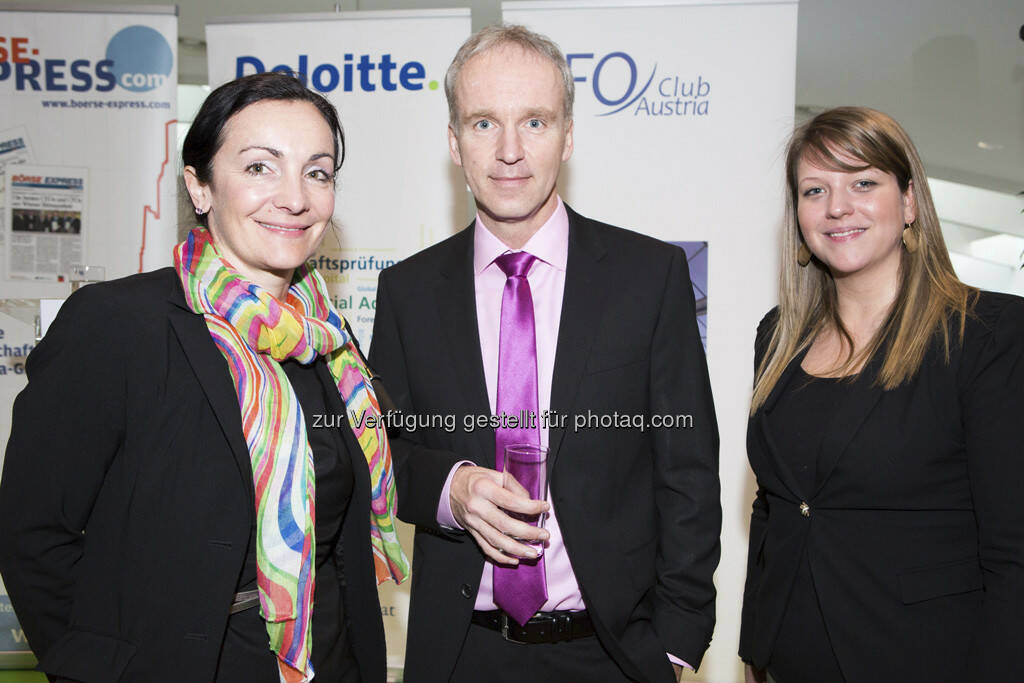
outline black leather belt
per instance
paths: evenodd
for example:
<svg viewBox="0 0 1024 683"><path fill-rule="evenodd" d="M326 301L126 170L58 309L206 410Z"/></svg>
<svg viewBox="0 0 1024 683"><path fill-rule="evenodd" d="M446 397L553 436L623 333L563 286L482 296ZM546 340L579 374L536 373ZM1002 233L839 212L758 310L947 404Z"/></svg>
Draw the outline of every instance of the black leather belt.
<svg viewBox="0 0 1024 683"><path fill-rule="evenodd" d="M508 641L529 644L562 642L590 636L595 633L593 622L586 611L565 611L538 613L531 618L525 625L521 626L500 609L492 611L473 611L472 623L497 631Z"/></svg>

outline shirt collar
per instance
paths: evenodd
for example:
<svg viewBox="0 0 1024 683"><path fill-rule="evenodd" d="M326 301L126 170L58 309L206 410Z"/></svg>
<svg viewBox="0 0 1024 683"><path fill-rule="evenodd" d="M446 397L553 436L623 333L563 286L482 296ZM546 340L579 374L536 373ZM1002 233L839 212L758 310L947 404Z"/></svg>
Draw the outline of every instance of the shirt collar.
<svg viewBox="0 0 1024 683"><path fill-rule="evenodd" d="M549 218L528 241L522 249L555 268L564 272L567 262L569 225L567 211L559 196L556 208ZM500 255L513 251L492 233L482 222L478 212L474 226L474 252L473 265L475 274L479 275Z"/></svg>

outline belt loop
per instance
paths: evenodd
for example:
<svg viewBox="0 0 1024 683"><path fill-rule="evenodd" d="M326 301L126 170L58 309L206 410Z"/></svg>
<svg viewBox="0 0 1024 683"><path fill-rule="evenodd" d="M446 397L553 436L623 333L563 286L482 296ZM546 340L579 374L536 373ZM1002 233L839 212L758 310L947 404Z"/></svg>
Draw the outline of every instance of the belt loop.
<svg viewBox="0 0 1024 683"><path fill-rule="evenodd" d="M571 630L572 622L570 616L566 614L556 616L554 626L553 624L554 631L553 638L556 642L560 640L570 640L572 635Z"/></svg>

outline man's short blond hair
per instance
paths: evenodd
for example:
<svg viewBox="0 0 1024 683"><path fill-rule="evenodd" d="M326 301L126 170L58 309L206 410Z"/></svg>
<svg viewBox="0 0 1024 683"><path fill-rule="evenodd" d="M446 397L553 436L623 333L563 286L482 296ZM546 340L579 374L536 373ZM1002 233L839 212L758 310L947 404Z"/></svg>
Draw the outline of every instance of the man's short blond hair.
<svg viewBox="0 0 1024 683"><path fill-rule="evenodd" d="M458 126L458 109L455 90L456 83L462 68L472 57L497 47L510 44L535 53L551 61L557 68L562 78L564 86L563 108L566 121L571 120L574 100L574 80L566 59L559 47L547 37L536 33L520 25L499 24L485 27L468 38L459 49L447 71L444 84L449 109L450 125L457 130Z"/></svg>

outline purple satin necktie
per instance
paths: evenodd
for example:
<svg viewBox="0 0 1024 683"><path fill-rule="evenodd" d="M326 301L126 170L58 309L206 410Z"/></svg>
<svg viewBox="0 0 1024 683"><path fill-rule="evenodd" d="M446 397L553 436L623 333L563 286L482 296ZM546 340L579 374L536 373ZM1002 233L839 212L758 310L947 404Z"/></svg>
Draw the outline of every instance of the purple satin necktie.
<svg viewBox="0 0 1024 683"><path fill-rule="evenodd" d="M496 470L503 470L505 446L515 444L540 445L538 426L538 395L536 341L533 301L527 274L536 257L525 252L503 254L494 261L507 276L502 299L499 344L499 361L496 406L497 415L533 418L529 421L521 420L518 428L496 428ZM493 566L494 602L521 625L525 624L547 600L544 560L543 556L534 560L521 560L516 567ZM532 498L540 499L544 492L528 490Z"/></svg>

